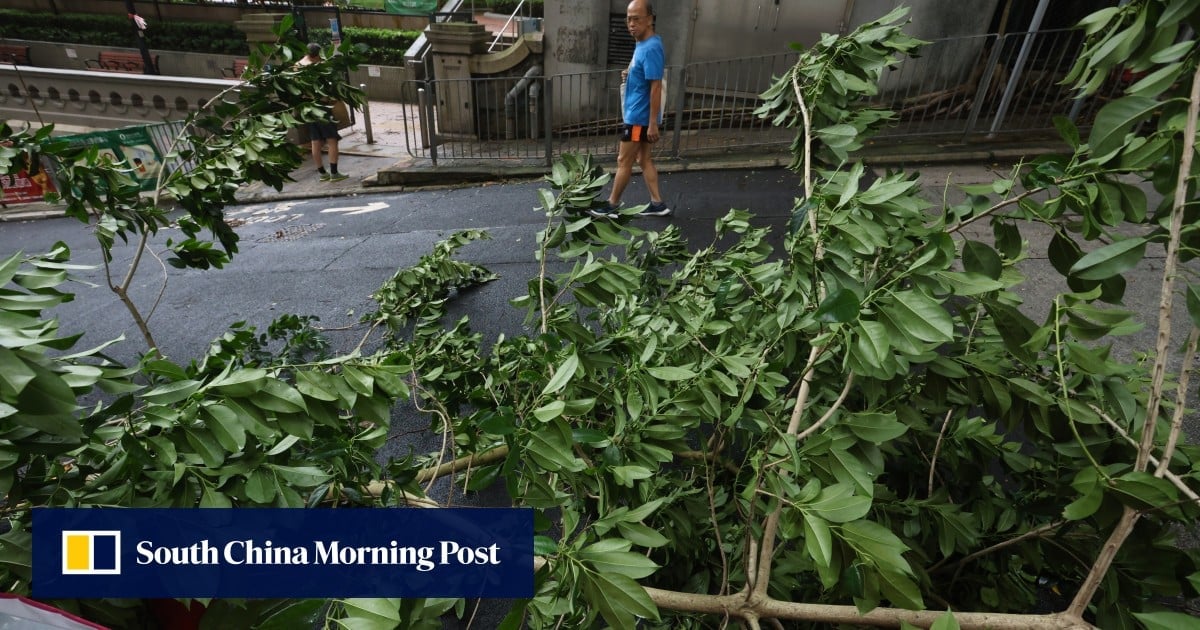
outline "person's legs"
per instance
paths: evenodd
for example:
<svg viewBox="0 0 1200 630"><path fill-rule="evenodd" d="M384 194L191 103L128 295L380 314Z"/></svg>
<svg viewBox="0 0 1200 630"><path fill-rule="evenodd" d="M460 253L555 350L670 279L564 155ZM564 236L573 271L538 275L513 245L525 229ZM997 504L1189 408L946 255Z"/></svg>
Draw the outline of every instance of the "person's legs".
<svg viewBox="0 0 1200 630"><path fill-rule="evenodd" d="M672 212L662 199L659 188L658 174L652 158L652 144L646 143L640 145L638 157L644 179L652 201L639 214L643 216L652 216L656 217L669 216Z"/></svg>
<svg viewBox="0 0 1200 630"><path fill-rule="evenodd" d="M608 201L611 207L615 208L619 206L621 197L631 178L633 165L638 157L640 143L622 140L619 145L617 161L617 169L615 174L612 188Z"/></svg>
<svg viewBox="0 0 1200 630"><path fill-rule="evenodd" d="M652 159L652 145L649 143L639 143L638 160L642 171L642 175L650 195L651 201L655 203L662 203L659 187L658 174Z"/></svg>
<svg viewBox="0 0 1200 630"><path fill-rule="evenodd" d="M312 157L318 171L323 173L324 169L321 154L323 140L313 138L310 143Z"/></svg>
<svg viewBox="0 0 1200 630"><path fill-rule="evenodd" d="M327 145L329 158L330 168L331 173L336 174L338 173L339 142L336 135L327 141Z"/></svg>

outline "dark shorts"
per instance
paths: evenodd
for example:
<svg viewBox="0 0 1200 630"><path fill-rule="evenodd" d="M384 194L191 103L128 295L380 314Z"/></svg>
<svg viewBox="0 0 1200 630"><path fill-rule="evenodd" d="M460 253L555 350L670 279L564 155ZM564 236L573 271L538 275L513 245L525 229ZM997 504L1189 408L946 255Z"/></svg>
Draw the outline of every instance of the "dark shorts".
<svg viewBox="0 0 1200 630"><path fill-rule="evenodd" d="M341 136L338 133L336 124L324 122L308 123L308 128L310 139L314 141L323 140L340 140Z"/></svg>
<svg viewBox="0 0 1200 630"><path fill-rule="evenodd" d="M650 142L647 132L648 126L624 124L622 129L622 133L620 139L623 142Z"/></svg>

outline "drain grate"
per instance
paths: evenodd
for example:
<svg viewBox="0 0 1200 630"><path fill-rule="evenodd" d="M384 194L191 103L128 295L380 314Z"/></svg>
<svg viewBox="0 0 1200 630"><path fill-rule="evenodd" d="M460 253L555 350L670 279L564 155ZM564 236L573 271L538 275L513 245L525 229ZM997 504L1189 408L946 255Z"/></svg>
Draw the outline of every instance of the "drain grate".
<svg viewBox="0 0 1200 630"><path fill-rule="evenodd" d="M280 241L290 241L297 240L326 226L323 222L315 224L294 224L285 226L255 240L261 243Z"/></svg>

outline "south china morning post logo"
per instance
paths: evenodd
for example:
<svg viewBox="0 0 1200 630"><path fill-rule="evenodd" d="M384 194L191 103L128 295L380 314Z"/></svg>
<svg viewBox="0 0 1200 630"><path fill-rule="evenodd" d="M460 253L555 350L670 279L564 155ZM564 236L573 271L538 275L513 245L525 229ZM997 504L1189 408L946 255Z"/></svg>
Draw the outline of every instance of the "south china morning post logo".
<svg viewBox="0 0 1200 630"><path fill-rule="evenodd" d="M50 598L107 597L174 598L474 597L527 598L533 595L532 510L497 508L399 509L59 509L35 508L33 522L33 596Z"/></svg>
<svg viewBox="0 0 1200 630"><path fill-rule="evenodd" d="M61 534L62 556L61 571L62 575L121 575L121 557L120 552L121 532L115 530L93 531L63 530Z"/></svg>

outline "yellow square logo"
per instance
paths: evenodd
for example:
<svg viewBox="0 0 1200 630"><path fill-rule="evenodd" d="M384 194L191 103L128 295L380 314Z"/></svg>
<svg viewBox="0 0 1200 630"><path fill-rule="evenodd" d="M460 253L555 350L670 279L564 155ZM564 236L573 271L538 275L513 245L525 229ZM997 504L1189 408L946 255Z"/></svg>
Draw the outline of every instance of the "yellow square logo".
<svg viewBox="0 0 1200 630"><path fill-rule="evenodd" d="M120 575L120 531L62 531L62 575Z"/></svg>

